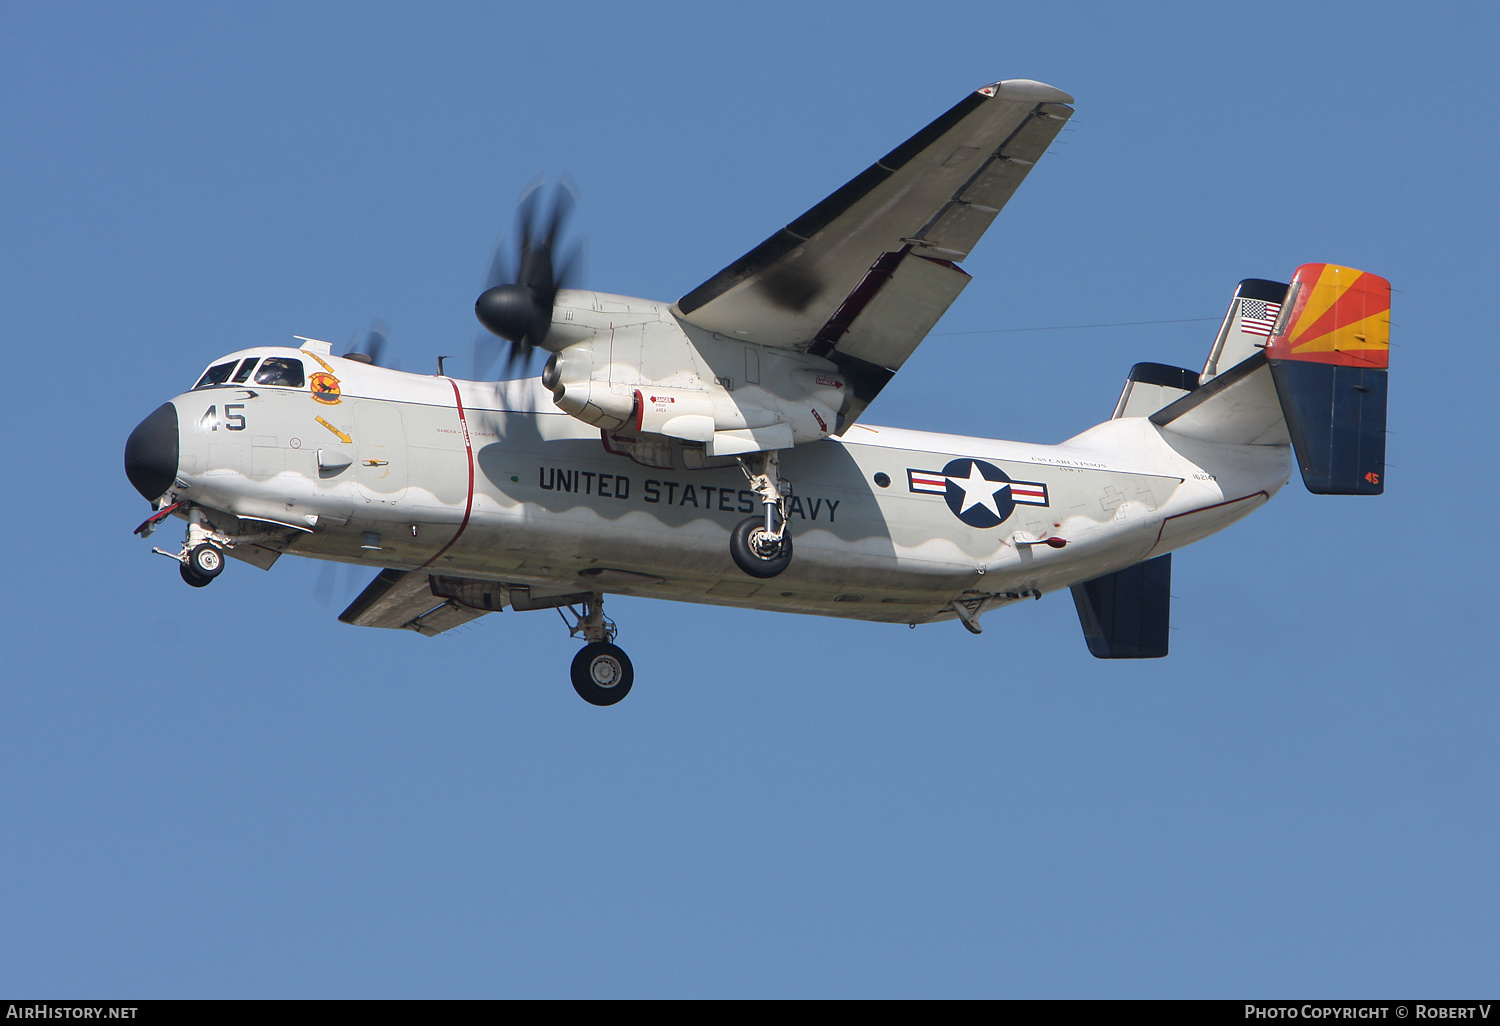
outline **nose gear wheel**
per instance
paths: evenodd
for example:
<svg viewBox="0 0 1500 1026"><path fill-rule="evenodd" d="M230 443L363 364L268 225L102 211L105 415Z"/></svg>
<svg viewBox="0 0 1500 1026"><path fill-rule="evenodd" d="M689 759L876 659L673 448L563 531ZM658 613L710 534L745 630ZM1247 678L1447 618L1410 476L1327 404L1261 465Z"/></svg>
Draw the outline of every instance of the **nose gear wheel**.
<svg viewBox="0 0 1500 1026"><path fill-rule="evenodd" d="M208 581L218 576L224 566L224 552L211 543L201 543L189 549L184 566L191 570L196 576Z"/></svg>
<svg viewBox="0 0 1500 1026"><path fill-rule="evenodd" d="M201 576L186 563L182 563L179 567L180 576L185 583L196 588L200 588L205 587L212 582L213 578Z"/></svg>

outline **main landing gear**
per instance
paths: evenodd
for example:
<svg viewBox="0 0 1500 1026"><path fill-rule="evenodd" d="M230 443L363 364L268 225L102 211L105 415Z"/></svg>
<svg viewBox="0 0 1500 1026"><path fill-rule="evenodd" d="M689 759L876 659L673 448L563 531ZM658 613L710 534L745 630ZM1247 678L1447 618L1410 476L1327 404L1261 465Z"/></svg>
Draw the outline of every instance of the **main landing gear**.
<svg viewBox="0 0 1500 1026"><path fill-rule="evenodd" d="M730 534L730 554L737 566L748 575L762 579L774 577L786 569L792 560L793 548L787 518L790 483L779 477L779 459L776 450L738 458L739 465L764 505L764 515L750 517L740 522Z"/></svg>
<svg viewBox="0 0 1500 1026"><path fill-rule="evenodd" d="M607 706L619 703L629 692L633 683L634 673L632 664L625 652L613 643L618 631L616 625L603 614L603 594L595 592L584 602L583 612L569 607L577 621L569 626L570 635L583 637L586 643L573 659L571 666L571 679L575 690L585 701L597 706Z"/></svg>

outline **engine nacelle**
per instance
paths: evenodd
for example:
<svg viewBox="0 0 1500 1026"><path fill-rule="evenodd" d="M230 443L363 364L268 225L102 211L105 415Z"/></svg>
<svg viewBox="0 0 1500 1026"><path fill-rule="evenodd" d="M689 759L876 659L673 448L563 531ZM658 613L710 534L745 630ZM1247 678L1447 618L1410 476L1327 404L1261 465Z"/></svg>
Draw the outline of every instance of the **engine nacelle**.
<svg viewBox="0 0 1500 1026"><path fill-rule="evenodd" d="M661 435L704 444L712 457L784 448L823 437L835 431L839 413L849 401L850 390L836 366L829 361L790 350L774 349L723 337L691 339L675 321L662 321L602 332L564 346L550 358L541 378L561 410L584 422L612 432Z"/></svg>
<svg viewBox="0 0 1500 1026"><path fill-rule="evenodd" d="M584 422L610 430L622 430L635 419L635 402L634 389L611 389L609 378L608 340L604 342L605 352L601 360L595 353L596 338L566 347L549 358L541 377L542 383L552 394L556 405L565 412Z"/></svg>
<svg viewBox="0 0 1500 1026"><path fill-rule="evenodd" d="M636 416L633 427L637 432L655 433L694 441L711 442L719 427L715 413L715 403L708 391L702 389L670 388L648 385L634 391Z"/></svg>

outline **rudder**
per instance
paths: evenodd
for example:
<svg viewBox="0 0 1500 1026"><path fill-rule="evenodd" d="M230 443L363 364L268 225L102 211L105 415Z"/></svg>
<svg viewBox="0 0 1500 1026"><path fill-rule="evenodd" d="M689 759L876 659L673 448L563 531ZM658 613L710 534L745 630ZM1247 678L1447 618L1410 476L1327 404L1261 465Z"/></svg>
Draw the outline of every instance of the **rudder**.
<svg viewBox="0 0 1500 1026"><path fill-rule="evenodd" d="M1390 316L1390 283L1383 277L1332 264L1305 264L1296 270L1282 314L1265 350L1305 486L1315 494L1379 494L1383 492Z"/></svg>

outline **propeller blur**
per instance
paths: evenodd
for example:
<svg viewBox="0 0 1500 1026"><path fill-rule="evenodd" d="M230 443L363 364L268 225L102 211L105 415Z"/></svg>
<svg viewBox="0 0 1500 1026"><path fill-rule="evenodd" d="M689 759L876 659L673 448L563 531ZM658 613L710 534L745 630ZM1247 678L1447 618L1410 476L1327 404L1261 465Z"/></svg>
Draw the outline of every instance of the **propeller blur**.
<svg viewBox="0 0 1500 1026"><path fill-rule="evenodd" d="M506 364L507 377L528 365L532 350L543 345L549 335L559 289L573 281L581 249L575 246L559 262L556 256L562 230L574 203L572 189L561 182L552 189L548 211L542 213L544 187L539 182L525 193L518 212L519 247L514 264L507 261L503 243L497 245L486 279L486 287L475 303L477 320L491 333L510 343Z"/></svg>

